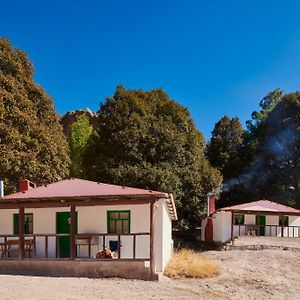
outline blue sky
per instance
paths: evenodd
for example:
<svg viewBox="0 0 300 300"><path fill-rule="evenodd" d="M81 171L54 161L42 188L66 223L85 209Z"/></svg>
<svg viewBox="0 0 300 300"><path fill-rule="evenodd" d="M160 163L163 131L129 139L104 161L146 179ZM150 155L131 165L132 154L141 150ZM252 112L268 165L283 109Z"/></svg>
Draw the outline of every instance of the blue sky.
<svg viewBox="0 0 300 300"><path fill-rule="evenodd" d="M10 39L15 47L19 47L25 50L34 64L36 72L35 78L53 98L58 113L63 114L67 111L89 107L96 111L105 97L113 95L116 85L123 84L126 88L137 89L164 88L173 99L188 107L197 126L208 139L216 121L225 114L240 117L243 124L250 118L252 111L258 109L259 100L271 90L280 87L287 92L298 90L300 83L300 1L283 0L221 1L143 0L96 1L36 0L26 1L8 1L0 0L1 9L0 26L0 36Z"/></svg>

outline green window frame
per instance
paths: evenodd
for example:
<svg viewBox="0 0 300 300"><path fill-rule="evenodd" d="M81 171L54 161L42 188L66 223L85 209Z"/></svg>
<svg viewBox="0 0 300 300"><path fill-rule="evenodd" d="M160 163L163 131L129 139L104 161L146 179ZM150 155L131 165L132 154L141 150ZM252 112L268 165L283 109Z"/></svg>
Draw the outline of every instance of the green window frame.
<svg viewBox="0 0 300 300"><path fill-rule="evenodd" d="M33 234L33 213L25 213L24 216L24 234ZM19 214L15 213L17 214L13 214L13 233L14 235L18 235L19 233Z"/></svg>
<svg viewBox="0 0 300 300"><path fill-rule="evenodd" d="M280 216L279 219L279 226L285 226L285 227L289 226L289 216Z"/></svg>
<svg viewBox="0 0 300 300"><path fill-rule="evenodd" d="M113 210L111 211L107 211L107 232L110 233L118 233L122 234L126 233L130 233L130 210Z"/></svg>
<svg viewBox="0 0 300 300"><path fill-rule="evenodd" d="M234 225L244 225L245 219L244 215L240 214L234 214Z"/></svg>

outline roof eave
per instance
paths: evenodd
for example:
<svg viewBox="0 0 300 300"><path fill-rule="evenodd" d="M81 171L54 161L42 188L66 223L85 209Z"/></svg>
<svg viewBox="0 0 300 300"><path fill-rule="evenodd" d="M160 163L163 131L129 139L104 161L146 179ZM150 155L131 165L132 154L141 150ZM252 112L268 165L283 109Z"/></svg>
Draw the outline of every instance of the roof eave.
<svg viewBox="0 0 300 300"><path fill-rule="evenodd" d="M237 213L246 214L257 214L274 215L289 215L300 216L300 210L299 212L277 211L259 210L247 210L235 209L231 209L227 208L229 209L220 209L216 211L221 211Z"/></svg>

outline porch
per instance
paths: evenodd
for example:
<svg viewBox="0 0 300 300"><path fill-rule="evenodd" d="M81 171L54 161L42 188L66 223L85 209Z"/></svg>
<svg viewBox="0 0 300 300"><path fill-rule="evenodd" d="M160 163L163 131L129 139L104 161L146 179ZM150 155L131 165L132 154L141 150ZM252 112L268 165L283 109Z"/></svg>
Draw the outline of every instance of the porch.
<svg viewBox="0 0 300 300"><path fill-rule="evenodd" d="M234 224L233 227L233 236L236 237L240 236L257 237L263 236L270 237L279 237L296 238L300 237L300 226L291 226L271 225L267 225L245 224Z"/></svg>
<svg viewBox="0 0 300 300"><path fill-rule="evenodd" d="M299 214L287 212L282 213L278 213L270 211L257 211L235 210L231 210L231 238L232 244L237 237L272 237L273 239L277 237L284 238L300 238L300 221Z"/></svg>
<svg viewBox="0 0 300 300"><path fill-rule="evenodd" d="M149 212L144 217L145 224L137 225L149 231L135 232L130 231L122 233L95 232L98 225L96 221L90 220L91 226L96 229L92 232L85 231L86 223L86 212L106 212L114 206L102 205L82 208L71 205L69 209L64 207L50 208L20 208L14 211L18 211L18 234L0 234L0 274L24 274L52 276L118 277L151 280L157 279L154 250L154 200L143 204L127 205L121 204L120 208L129 208L132 213L131 217L135 218L133 207L142 213ZM24 220L26 213L34 216L36 221L35 231L41 231L39 220L49 220L52 211L53 220L55 215L53 211L56 211L56 215L60 213L68 214L69 233L35 233L25 234ZM1 214L5 212L12 217L13 213L11 209L7 210L2 209Z"/></svg>

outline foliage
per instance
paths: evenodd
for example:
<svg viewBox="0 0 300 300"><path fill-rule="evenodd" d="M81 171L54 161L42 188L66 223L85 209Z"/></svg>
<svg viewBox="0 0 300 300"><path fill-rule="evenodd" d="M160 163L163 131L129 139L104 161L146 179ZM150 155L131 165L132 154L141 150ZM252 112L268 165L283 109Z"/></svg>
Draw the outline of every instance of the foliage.
<svg viewBox="0 0 300 300"><path fill-rule="evenodd" d="M70 175L74 177L78 177L78 178L82 177L82 158L87 145L93 131L93 128L90 123L88 116L83 115L71 125L69 140L70 152L71 162Z"/></svg>
<svg viewBox="0 0 300 300"><path fill-rule="evenodd" d="M101 105L99 113L99 127L96 131L85 155L85 176L90 179L173 193L175 197L180 221L178 226L185 227L192 227L199 223L201 214L205 212L205 201L207 192L219 185L221 181L220 173L211 167L204 155L205 142L202 136L196 128L189 114L188 110L169 98L167 94L161 89L156 89L148 92L140 90L126 90L120 85L112 98L107 98L105 103Z"/></svg>
<svg viewBox="0 0 300 300"><path fill-rule="evenodd" d="M54 110L54 106L52 100L41 87L36 84L33 79L34 71L33 66L24 52L19 49L13 49L9 41L0 38L0 149L0 177L5 181L7 193L15 190L19 179L23 178L27 178L39 184L57 180L68 175L69 160L67 143L63 135L62 130L57 116Z"/></svg>
<svg viewBox="0 0 300 300"><path fill-rule="evenodd" d="M164 273L168 277L177 279L182 278L210 278L220 274L220 269L217 263L213 260L203 255L187 249L182 249L174 254L168 264Z"/></svg>
<svg viewBox="0 0 300 300"><path fill-rule="evenodd" d="M247 148L247 153L253 157L249 159L251 160L255 159L254 158L258 145L262 143L262 138L265 134L266 124L265 122L268 115L281 100L283 96L283 91L278 88L273 91L269 93L260 101L259 105L261 108L260 112L255 111L251 113L252 120L248 120L246 123L247 127L247 134L245 140L245 145Z"/></svg>
<svg viewBox="0 0 300 300"><path fill-rule="evenodd" d="M247 133L243 141L243 147L240 148L240 153L236 156L242 158L244 167L234 178L227 178L224 184L225 189L222 193L218 204L222 206L234 204L256 199L267 198L279 202L297 207L300 207L300 196L299 192L300 174L300 94L299 92L284 95L279 88L266 96L260 103L262 109L259 113L255 112L252 115L252 121L247 121ZM229 161L228 168L235 169L234 159ZM227 157L221 157L220 162L226 164L228 161ZM228 131L231 127L227 124Z"/></svg>
<svg viewBox="0 0 300 300"><path fill-rule="evenodd" d="M63 127L63 130L66 137L69 140L70 135L72 126L74 122L75 122L80 118L84 116L88 118L90 124L93 128L93 129L97 127L97 114L91 111L90 109L86 108L87 109L82 109L74 111L71 111L67 112L64 116L62 116L60 121Z"/></svg>
<svg viewBox="0 0 300 300"><path fill-rule="evenodd" d="M260 173L264 178L260 185L256 183L254 193L260 196L270 197L278 201L295 206L300 207L300 195L299 191L300 183L300 92L284 95L281 101L270 111L265 120L265 132L261 138L262 142L257 149L256 161L258 165Z"/></svg>
<svg viewBox="0 0 300 300"><path fill-rule="evenodd" d="M231 118L225 115L216 123L214 128L212 132L212 136L210 141L207 146L207 156L211 164L222 172L224 179L225 180L229 179L238 175L242 171L243 167L243 157L241 157L242 152L243 148L244 136L245 133L240 121L237 117Z"/></svg>

